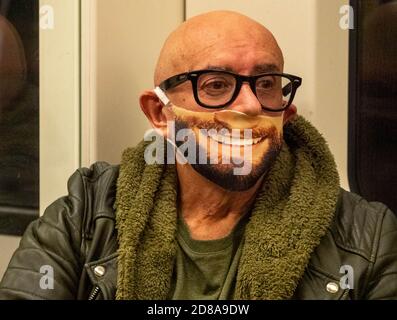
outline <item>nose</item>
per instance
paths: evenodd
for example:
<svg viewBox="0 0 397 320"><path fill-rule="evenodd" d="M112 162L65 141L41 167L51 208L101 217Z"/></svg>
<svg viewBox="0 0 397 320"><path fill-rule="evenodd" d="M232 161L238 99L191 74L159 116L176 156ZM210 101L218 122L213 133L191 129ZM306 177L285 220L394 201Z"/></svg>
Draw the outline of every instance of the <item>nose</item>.
<svg viewBox="0 0 397 320"><path fill-rule="evenodd" d="M253 91L248 83L244 82L241 87L240 91L236 99L233 103L230 109L237 111L242 112L248 115L254 116L258 115L262 113L262 107Z"/></svg>

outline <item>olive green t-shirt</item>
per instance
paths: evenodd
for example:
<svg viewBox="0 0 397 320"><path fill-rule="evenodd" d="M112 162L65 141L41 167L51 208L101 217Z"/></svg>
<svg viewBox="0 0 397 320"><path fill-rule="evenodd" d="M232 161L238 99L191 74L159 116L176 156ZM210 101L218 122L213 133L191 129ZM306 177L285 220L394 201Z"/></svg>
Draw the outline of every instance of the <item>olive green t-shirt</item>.
<svg viewBox="0 0 397 320"><path fill-rule="evenodd" d="M202 299L217 300L233 299L238 265L241 254L243 233L247 220L247 214L237 224L229 235L221 239L204 241L192 239L186 224L181 216L178 220L177 241L177 251L169 298L175 300L198 300Z"/></svg>

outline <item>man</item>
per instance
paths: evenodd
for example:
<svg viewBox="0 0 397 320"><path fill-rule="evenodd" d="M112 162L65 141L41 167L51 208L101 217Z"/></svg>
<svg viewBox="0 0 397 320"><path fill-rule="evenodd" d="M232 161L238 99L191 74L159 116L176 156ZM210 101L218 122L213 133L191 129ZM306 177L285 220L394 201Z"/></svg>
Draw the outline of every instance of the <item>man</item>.
<svg viewBox="0 0 397 320"><path fill-rule="evenodd" d="M167 138L164 144L155 142L154 135L134 148L124 151L121 167L98 163L87 169L80 169L69 180L69 196L59 199L47 209L43 217L29 227L2 280L0 294L1 298L74 299L376 299L397 298L397 222L390 210L378 203L369 203L358 196L340 189L335 163L321 135L303 118L296 116L297 109L291 102L301 82L299 77L283 73L283 55L271 33L260 24L238 13L219 11L197 16L183 23L167 40L160 55L155 74L155 89L144 92L140 99L141 107L159 137Z"/></svg>

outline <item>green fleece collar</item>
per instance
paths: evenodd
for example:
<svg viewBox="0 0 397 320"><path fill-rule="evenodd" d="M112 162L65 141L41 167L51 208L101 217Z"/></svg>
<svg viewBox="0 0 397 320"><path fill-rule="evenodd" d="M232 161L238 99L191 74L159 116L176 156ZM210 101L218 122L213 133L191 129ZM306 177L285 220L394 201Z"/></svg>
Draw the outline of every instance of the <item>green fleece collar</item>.
<svg viewBox="0 0 397 320"><path fill-rule="evenodd" d="M250 220L246 227L244 243L237 276L235 299L286 299L291 298L303 274L312 253L329 227L335 211L339 189L339 179L334 160L323 138L311 124L302 117L298 117L284 128L284 144L280 155L268 174L255 202ZM137 147L128 149L123 154L115 204L119 246L117 290L116 299L165 299L170 289L176 251L177 201L177 181L175 165L146 165L144 158L144 152L147 142L141 142Z"/></svg>

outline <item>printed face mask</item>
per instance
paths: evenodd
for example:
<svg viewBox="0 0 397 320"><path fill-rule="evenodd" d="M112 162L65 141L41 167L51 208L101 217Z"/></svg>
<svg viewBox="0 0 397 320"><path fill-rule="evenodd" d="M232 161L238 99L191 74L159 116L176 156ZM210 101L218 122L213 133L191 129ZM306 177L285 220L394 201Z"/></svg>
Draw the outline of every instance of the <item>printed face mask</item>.
<svg viewBox="0 0 397 320"><path fill-rule="evenodd" d="M276 113L272 115L264 115L250 116L241 112L230 110L225 110L210 112L195 112L173 105L165 94L160 88L156 87L154 91L165 106L162 111L167 114L167 118L173 121L168 121L167 140L177 149L176 158L178 162L189 163L199 174L227 190L234 191L242 191L251 188L270 168L280 152L282 144L283 113Z"/></svg>
<svg viewBox="0 0 397 320"><path fill-rule="evenodd" d="M168 122L168 139L177 149L177 158L183 158L182 163L188 163L201 175L225 189L232 191L242 191L251 188L269 169L280 152L282 144L283 115L279 113L274 116L259 115L251 116L238 111L226 110L211 112L195 112L170 104L163 111L169 112L174 121Z"/></svg>

